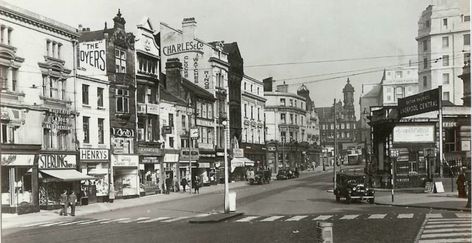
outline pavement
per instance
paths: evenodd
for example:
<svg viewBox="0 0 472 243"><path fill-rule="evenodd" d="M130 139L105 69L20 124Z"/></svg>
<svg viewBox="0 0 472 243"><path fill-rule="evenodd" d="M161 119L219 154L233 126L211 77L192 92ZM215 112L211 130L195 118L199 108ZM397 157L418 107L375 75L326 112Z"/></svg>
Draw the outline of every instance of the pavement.
<svg viewBox="0 0 472 243"><path fill-rule="evenodd" d="M442 181L444 186L444 192L438 193L428 192L424 192L424 188L400 189L394 191L394 199L392 203L391 189L376 189L376 196L375 200L377 205L389 205L403 207L411 207L435 209L443 210L464 211L470 212L471 208L466 208L467 198L458 198L458 192L452 185L450 178L437 179L437 181Z"/></svg>
<svg viewBox="0 0 472 243"><path fill-rule="evenodd" d="M76 207L75 217L82 217L86 215L134 207L150 204L175 200L195 196L199 196L194 194L179 192L176 193L151 195L137 198L116 200L112 203L97 203ZM26 224L31 224L58 219L62 219L65 217L59 215L59 209L54 210L41 210L40 212L20 215L14 214L8 214L2 213L1 229L5 229L17 227ZM213 222L217 222L234 217L234 214L225 214L222 212L214 212L207 217L202 217L198 223L204 223L204 221ZM220 193L224 193L224 184L217 184L219 185L208 186L200 188L200 194ZM303 171L300 172L301 175L305 175L321 173L327 173L332 170L328 167L324 172L321 167L316 167L315 169ZM230 190L242 187L248 185L246 181L239 181L229 183ZM73 216L65 216L68 218ZM235 215L239 216L240 214Z"/></svg>

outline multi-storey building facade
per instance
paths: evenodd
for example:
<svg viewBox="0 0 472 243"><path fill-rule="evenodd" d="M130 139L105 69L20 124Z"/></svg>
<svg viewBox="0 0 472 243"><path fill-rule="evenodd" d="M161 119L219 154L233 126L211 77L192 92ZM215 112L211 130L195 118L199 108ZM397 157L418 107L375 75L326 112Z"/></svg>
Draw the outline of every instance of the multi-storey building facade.
<svg viewBox="0 0 472 243"><path fill-rule="evenodd" d="M265 109L264 109L266 100L264 97L263 84L262 82L249 76L244 75L240 88L241 92L241 102L242 128L242 141L240 148L244 149L244 156L254 162L256 167L267 167L265 156L266 158L265 135L265 124L264 120L265 116Z"/></svg>
<svg viewBox="0 0 472 243"><path fill-rule="evenodd" d="M205 158L214 168L214 163L221 164L224 162L224 155L223 151L224 143L224 128L222 124L222 120L229 120L228 113L229 109L228 80L228 70L229 66L227 53L223 49L223 43L219 42L207 43L195 37L196 22L194 18L185 18L182 24L182 30L178 30L171 27L164 23L161 23L160 31L161 53L161 65L164 73L164 63L171 58L178 58L182 65L182 76L197 86L206 90L212 94L216 99L211 103L206 101L196 106L196 125L201 127L201 139L198 145L201 159Z"/></svg>
<svg viewBox="0 0 472 243"><path fill-rule="evenodd" d="M145 194L151 194L157 191L158 186L157 182L159 166L163 159L163 154L160 148L160 117L159 99L160 52L160 48L154 37L155 30L149 18L145 17L137 27L138 31L136 37L136 41L135 45L136 53L135 67L136 71L136 82L137 88L136 92L137 106L137 153L139 154L140 174L140 183L144 185Z"/></svg>
<svg viewBox="0 0 472 243"><path fill-rule="evenodd" d="M83 190L88 199L88 203L107 200L109 193L109 172L110 155L109 151L110 147L110 134L109 87L110 83L106 75L106 55L105 40L83 41L79 39L78 50L78 63L76 83L77 122L77 140L79 147L79 155L80 167L83 173L94 177L95 179L91 184L87 180L81 189ZM100 62L90 62L88 57L95 54Z"/></svg>
<svg viewBox="0 0 472 243"><path fill-rule="evenodd" d="M56 21L3 2L0 5L0 78L2 87L1 94L1 126L0 135L1 139L2 181L2 208L7 212L17 212L38 211L40 206L46 208L59 205L59 195L66 189L77 189L81 178L90 178L76 170L78 166L76 142L76 109L75 94L77 90L75 85L76 53L78 34L76 29ZM26 206L18 206L23 202L27 202ZM75 180L67 180L75 176Z"/></svg>
<svg viewBox="0 0 472 243"><path fill-rule="evenodd" d="M457 76L461 74L464 61L470 60L470 2L466 0L443 0L441 1L435 1L424 10L418 22L418 35L416 39L418 43L418 61L419 91L422 92L426 90L434 89L442 85L442 94L443 100L447 100L457 105L462 105L463 83Z"/></svg>
<svg viewBox="0 0 472 243"><path fill-rule="evenodd" d="M272 88L272 78L263 79L264 85L264 96L267 100L265 110L266 132L267 150L267 163L273 172L278 172L278 168L285 167L295 168L300 166L305 159L302 153L306 147L299 146L301 142L306 141L307 134L306 133L306 100L304 97L288 92L288 85L278 85L275 91Z"/></svg>
<svg viewBox="0 0 472 243"><path fill-rule="evenodd" d="M379 101L381 106L396 106L398 103L398 99L413 95L418 93L418 82L417 67L402 67L398 68L390 69L385 70L380 84L380 94Z"/></svg>
<svg viewBox="0 0 472 243"><path fill-rule="evenodd" d="M241 83L244 74L243 59L241 56L237 42L224 44L224 52L228 53L228 60L229 64L228 77L229 103L230 132L230 137L233 144L236 139L240 145L242 137L241 100L242 96L241 89ZM231 145L234 147L234 144Z"/></svg>
<svg viewBox="0 0 472 243"><path fill-rule="evenodd" d="M343 102L339 101L331 107L323 107L315 108L319 116L320 122L320 126L321 146L334 148L335 142L334 138L335 134L335 129L334 114L336 114L336 131L338 151L345 151L353 148L357 148L358 136L358 123L356 119L354 107L354 89L350 83L349 78L343 90L344 97Z"/></svg>
<svg viewBox="0 0 472 243"><path fill-rule="evenodd" d="M314 166L318 166L320 162L320 153L321 151L319 146L320 140L320 136L319 119L318 115L315 110L315 105L313 101L310 96L310 92L305 85L301 85L297 90L297 94L303 97L305 97L306 101L307 120L306 127L306 135L307 133L306 141L308 148L305 152L306 157L306 165Z"/></svg>
<svg viewBox="0 0 472 243"><path fill-rule="evenodd" d="M110 168L109 199L134 197L139 196L139 190L140 190L138 173L139 159L137 152L137 136L136 127L137 123L136 108L136 81L135 58L135 36L131 33L125 31L125 21L119 10L117 14L113 19L113 28L108 28L106 24L104 30L92 31L87 30L81 32L80 39L81 42L103 41L105 44L105 51L106 73L109 83L109 91L108 95L109 101L110 137Z"/></svg>

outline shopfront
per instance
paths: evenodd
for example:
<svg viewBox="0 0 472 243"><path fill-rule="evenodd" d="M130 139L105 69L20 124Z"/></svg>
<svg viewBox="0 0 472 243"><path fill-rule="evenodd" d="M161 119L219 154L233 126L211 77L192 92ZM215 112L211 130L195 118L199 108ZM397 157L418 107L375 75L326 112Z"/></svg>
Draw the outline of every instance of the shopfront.
<svg viewBox="0 0 472 243"><path fill-rule="evenodd" d="M82 173L77 170L77 154L70 152L63 152L41 151L38 162L39 176L39 197L40 207L43 209L52 209L60 207L60 196L66 189L69 193L73 190L78 196L81 189L81 181L94 180L94 177Z"/></svg>
<svg viewBox="0 0 472 243"><path fill-rule="evenodd" d="M156 194L159 190L159 178L160 164L163 158L162 150L158 148L154 147L150 147L139 145L138 149L139 157L139 168L140 182L143 186L145 196L146 195Z"/></svg>
<svg viewBox="0 0 472 243"><path fill-rule="evenodd" d="M7 213L17 213L19 214L35 212L39 211L38 196L38 186L37 161L40 147L40 145L10 145L4 144L2 145L1 164L2 168L1 181L1 186L2 212ZM33 168L36 173L33 173Z"/></svg>
<svg viewBox="0 0 472 243"><path fill-rule="evenodd" d="M162 181L160 178L160 183L165 185L165 188L171 191L174 189L174 186L177 179L177 172L179 169L178 170L177 166L179 159L179 152L181 151L170 149L166 149L164 157L164 162L163 166L164 170L162 176L163 176Z"/></svg>
<svg viewBox="0 0 472 243"><path fill-rule="evenodd" d="M95 178L92 180L87 180L82 183L81 188L81 196L87 199L87 203L89 204L97 202L104 202L108 201L109 191L109 170L110 158L108 149L94 148L79 148L80 168L83 173Z"/></svg>
<svg viewBox="0 0 472 243"><path fill-rule="evenodd" d="M111 155L111 163L113 167L113 178L114 192L115 198L131 198L138 197L140 192L138 168L139 166L139 155Z"/></svg>

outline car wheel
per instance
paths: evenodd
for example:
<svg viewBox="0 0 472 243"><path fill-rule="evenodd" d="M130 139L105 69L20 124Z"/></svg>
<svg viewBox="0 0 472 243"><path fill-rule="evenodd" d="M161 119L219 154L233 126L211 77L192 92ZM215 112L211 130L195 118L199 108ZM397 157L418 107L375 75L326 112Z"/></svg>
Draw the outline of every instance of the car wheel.
<svg viewBox="0 0 472 243"><path fill-rule="evenodd" d="M374 204L375 200L374 198L370 198L372 199L368 199L368 203L370 204Z"/></svg>
<svg viewBox="0 0 472 243"><path fill-rule="evenodd" d="M340 197L338 196L336 196L336 202L340 202Z"/></svg>

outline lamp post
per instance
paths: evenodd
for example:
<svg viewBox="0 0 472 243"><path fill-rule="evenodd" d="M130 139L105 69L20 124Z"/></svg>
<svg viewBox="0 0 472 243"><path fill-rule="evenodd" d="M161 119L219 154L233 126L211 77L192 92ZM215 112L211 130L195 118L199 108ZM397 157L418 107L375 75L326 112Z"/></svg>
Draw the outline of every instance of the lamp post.
<svg viewBox="0 0 472 243"><path fill-rule="evenodd" d="M228 140L227 136L229 135L229 128L228 123L226 120L221 122L224 127L224 165L225 163L224 169L225 173L224 186L224 210L225 214L230 212L229 205L229 190L228 179L229 175L228 170L228 155L227 151L228 145Z"/></svg>

